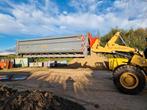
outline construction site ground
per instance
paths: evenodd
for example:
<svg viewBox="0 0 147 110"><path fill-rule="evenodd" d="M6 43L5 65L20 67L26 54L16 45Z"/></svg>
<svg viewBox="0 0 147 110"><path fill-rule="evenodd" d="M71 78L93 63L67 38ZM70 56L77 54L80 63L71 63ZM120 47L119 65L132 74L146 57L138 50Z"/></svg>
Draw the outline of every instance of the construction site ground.
<svg viewBox="0 0 147 110"><path fill-rule="evenodd" d="M0 74L9 74L22 75L27 77L27 79L19 81L4 81L0 82L0 83L8 86L14 89L18 89L19 91L30 90L45 90L53 92L53 94L75 102L82 105L87 109L85 110L147 110L147 86L145 89L141 94L137 95L129 95L123 94L118 92L113 83L112 78L112 72L105 70L94 70L87 68L20 68L18 69L14 69L7 71L0 71Z"/></svg>

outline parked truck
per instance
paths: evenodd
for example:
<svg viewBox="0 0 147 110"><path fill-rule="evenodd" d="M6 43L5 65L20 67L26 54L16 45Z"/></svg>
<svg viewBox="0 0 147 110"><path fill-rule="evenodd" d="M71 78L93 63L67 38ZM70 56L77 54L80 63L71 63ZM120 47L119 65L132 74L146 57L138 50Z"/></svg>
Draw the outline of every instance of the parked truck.
<svg viewBox="0 0 147 110"><path fill-rule="evenodd" d="M56 38L49 38L37 39L29 40L17 41L16 49L17 55L19 55L23 57L67 57L83 57L87 55L88 53L88 41L87 37L81 36L82 35L77 35L75 36L60 37Z"/></svg>

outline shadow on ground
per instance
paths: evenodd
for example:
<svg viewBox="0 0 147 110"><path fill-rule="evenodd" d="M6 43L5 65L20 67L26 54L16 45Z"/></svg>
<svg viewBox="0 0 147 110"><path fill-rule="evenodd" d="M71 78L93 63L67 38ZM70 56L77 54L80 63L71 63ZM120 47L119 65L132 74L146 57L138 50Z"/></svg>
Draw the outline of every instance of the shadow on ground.
<svg viewBox="0 0 147 110"><path fill-rule="evenodd" d="M20 91L31 90L37 90L50 91L54 93L55 95L60 96L73 101L74 102L81 104L89 110L98 110L96 109L103 110L119 110L117 109L124 110L146 110L147 106L146 107L147 97L147 87L140 95L134 96L126 95L118 92L113 84L112 79L112 73L109 71L92 70L88 68L60 68L40 69L35 68L35 71L29 73L27 80L17 81L8 81L2 82L0 83L7 84L9 87L19 89Z"/></svg>

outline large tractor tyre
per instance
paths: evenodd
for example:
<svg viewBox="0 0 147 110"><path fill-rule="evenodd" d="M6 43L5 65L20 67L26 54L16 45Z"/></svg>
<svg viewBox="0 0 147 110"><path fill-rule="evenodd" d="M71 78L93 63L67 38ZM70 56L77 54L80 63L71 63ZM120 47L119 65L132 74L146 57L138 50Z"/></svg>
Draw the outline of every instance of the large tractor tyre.
<svg viewBox="0 0 147 110"><path fill-rule="evenodd" d="M132 95L137 94L138 94L143 91L143 88L144 90L146 84L146 80L144 72L139 68L134 66L126 65L122 66L121 66L116 69L113 74L113 81L118 90L123 93Z"/></svg>

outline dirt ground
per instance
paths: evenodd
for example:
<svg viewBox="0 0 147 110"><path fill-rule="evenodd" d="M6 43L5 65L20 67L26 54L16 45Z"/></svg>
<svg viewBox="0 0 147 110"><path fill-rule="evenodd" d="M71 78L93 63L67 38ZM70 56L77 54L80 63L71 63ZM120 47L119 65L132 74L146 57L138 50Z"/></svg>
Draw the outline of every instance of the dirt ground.
<svg viewBox="0 0 147 110"><path fill-rule="evenodd" d="M67 68L66 69L60 68L47 69L41 68L23 68L21 69L13 70L5 72L4 71L0 72L0 74L8 74L12 73L19 74L26 74L27 78L26 80L20 81L6 81L0 82L2 84L8 85L10 87L14 89L18 89L19 91L30 90L43 90L48 91L48 90L54 93L54 94L70 100L78 103L82 105L88 110L147 110L147 103L146 105L147 99L147 86L145 89L141 94L133 96L134 95L126 95L118 92L113 84L112 79L112 74L110 71L102 70L92 70L88 68L79 68L75 69Z"/></svg>
<svg viewBox="0 0 147 110"><path fill-rule="evenodd" d="M0 110L85 110L85 108L81 105L75 102L73 102L64 98L54 95L53 94L53 93L49 91L35 90L19 91L3 85L0 85Z"/></svg>

